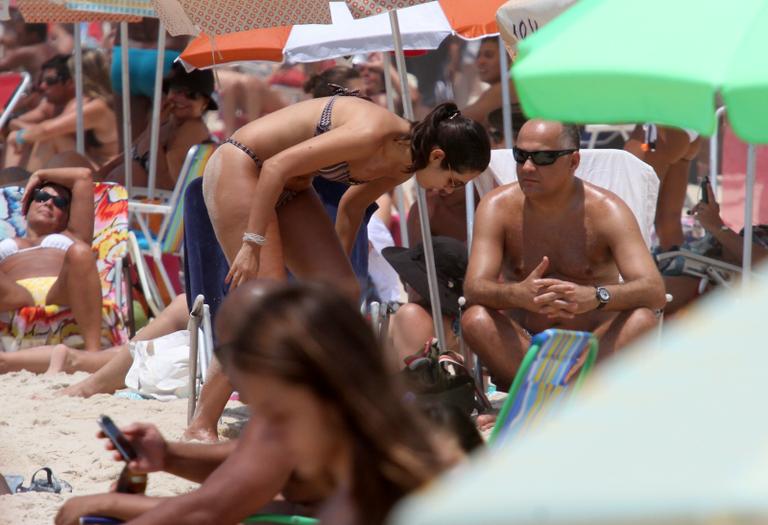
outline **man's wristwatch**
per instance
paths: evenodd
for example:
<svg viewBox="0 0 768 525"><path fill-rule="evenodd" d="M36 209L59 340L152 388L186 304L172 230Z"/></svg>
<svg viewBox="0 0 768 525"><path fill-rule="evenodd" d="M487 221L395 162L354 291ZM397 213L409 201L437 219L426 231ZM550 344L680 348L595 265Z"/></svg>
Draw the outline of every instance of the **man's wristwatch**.
<svg viewBox="0 0 768 525"><path fill-rule="evenodd" d="M598 304L595 310L599 310L605 307L611 299L611 295L608 289L604 287L598 286L596 289L596 297Z"/></svg>

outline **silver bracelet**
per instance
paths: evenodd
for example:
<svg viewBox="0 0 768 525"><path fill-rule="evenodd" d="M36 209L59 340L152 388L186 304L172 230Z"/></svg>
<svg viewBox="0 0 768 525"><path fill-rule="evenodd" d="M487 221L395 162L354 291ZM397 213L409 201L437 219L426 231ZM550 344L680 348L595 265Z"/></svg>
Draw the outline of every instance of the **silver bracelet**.
<svg viewBox="0 0 768 525"><path fill-rule="evenodd" d="M247 242L255 244L262 246L266 244L266 237L262 235L254 233L244 232L242 239L243 242Z"/></svg>

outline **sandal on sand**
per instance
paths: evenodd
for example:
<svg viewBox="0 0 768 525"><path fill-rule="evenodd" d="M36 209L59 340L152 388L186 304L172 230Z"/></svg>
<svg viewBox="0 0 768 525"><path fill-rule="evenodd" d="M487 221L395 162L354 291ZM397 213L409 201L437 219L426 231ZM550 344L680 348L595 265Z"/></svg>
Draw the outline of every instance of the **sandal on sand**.
<svg viewBox="0 0 768 525"><path fill-rule="evenodd" d="M52 470L47 467L43 467L35 472L32 476L29 487L23 487L20 482L14 492L18 493L33 492L41 492L58 494L62 492L72 492L72 486L65 481L61 480L54 476ZM43 470L46 474L46 479L38 479L37 476Z"/></svg>

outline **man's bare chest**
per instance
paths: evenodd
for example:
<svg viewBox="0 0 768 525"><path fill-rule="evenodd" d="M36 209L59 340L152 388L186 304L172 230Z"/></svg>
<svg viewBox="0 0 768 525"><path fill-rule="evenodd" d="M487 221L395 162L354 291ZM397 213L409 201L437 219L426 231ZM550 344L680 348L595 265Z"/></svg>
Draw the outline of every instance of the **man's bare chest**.
<svg viewBox="0 0 768 525"><path fill-rule="evenodd" d="M549 266L545 276L583 283L593 283L599 280L603 280L617 271L611 253L606 241L600 237L591 223L583 218L570 217L566 220L545 222L528 221L511 228L506 232L505 241L503 272L508 279L516 281L523 280L542 260L546 256L549 260Z"/></svg>

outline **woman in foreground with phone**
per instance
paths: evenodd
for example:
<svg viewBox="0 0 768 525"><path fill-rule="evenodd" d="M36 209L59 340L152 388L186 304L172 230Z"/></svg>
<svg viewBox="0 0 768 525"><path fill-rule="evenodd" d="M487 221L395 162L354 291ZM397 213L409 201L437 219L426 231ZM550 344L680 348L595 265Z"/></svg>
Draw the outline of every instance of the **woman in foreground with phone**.
<svg viewBox="0 0 768 525"><path fill-rule="evenodd" d="M132 425L122 430L139 455L128 466L139 473L165 470L203 483L199 490L181 497L163 499L121 494L86 496L67 500L56 518L56 525L74 525L83 514L107 515L130 521L134 525L181 523L189 524L238 523L251 514L262 511L280 492L287 502L303 504L303 510L317 514L323 523L338 525L381 525L397 500L424 485L450 465L445 452L413 408L402 405L402 393L395 384L376 339L360 313L338 292L320 285L270 285L266 293L261 283L249 283L229 296L216 320L220 343L216 353L244 401L250 406L252 415L238 441L213 444L167 443L152 425Z"/></svg>

